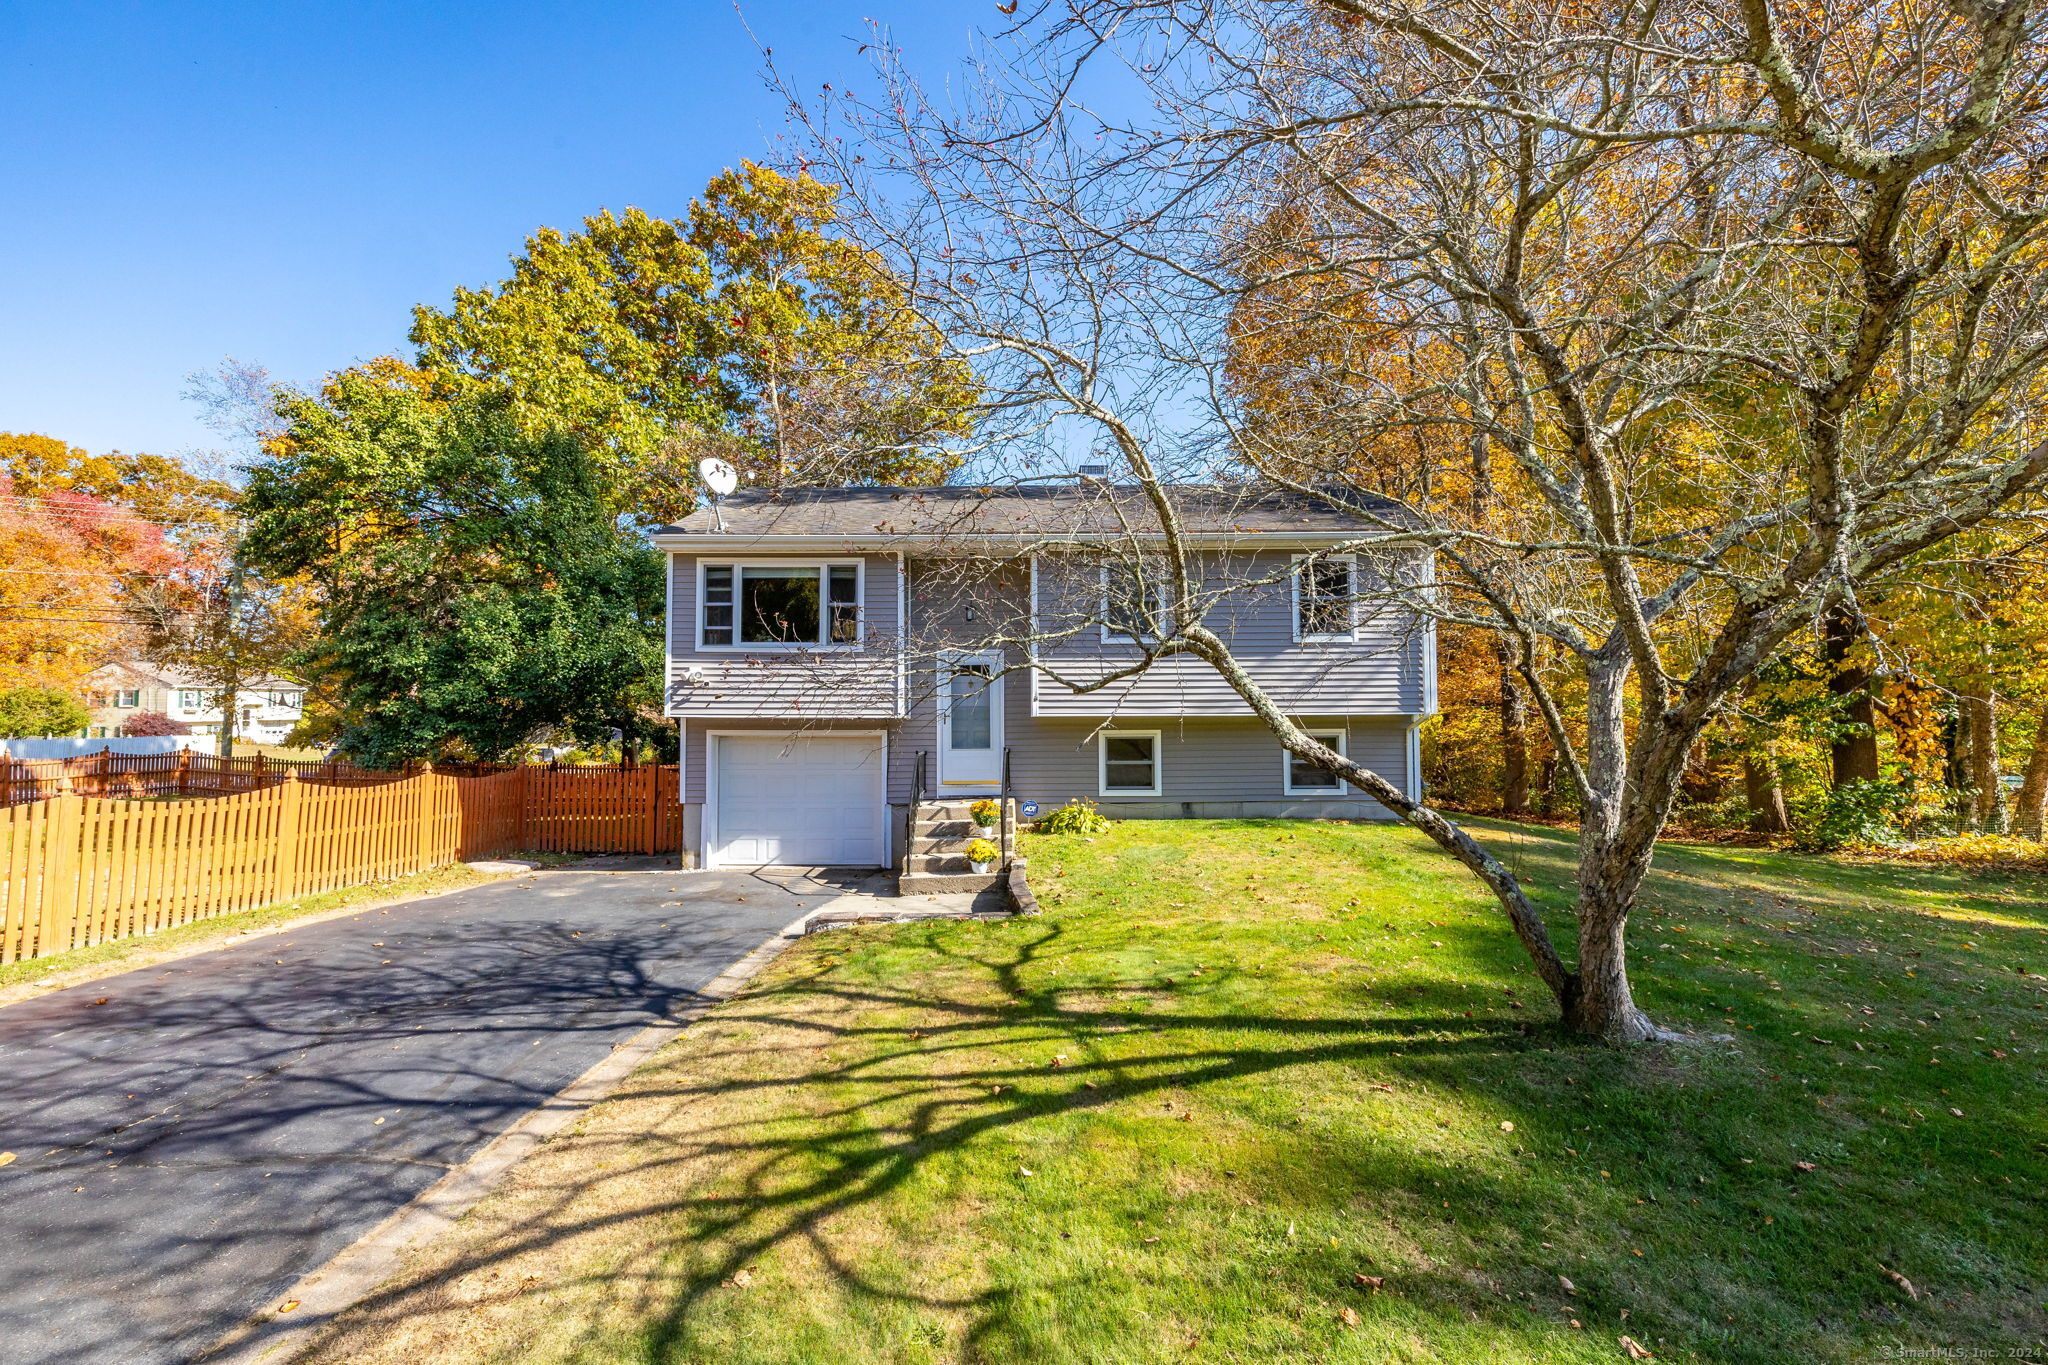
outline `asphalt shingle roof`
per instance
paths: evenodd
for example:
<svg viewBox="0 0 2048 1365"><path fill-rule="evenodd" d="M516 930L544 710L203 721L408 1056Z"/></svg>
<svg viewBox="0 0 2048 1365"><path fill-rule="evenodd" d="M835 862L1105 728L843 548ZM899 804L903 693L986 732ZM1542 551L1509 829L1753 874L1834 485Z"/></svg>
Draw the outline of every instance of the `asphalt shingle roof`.
<svg viewBox="0 0 2048 1365"><path fill-rule="evenodd" d="M1155 511L1139 488L1095 483L991 488L968 485L933 488L860 487L738 491L723 500L724 533L745 536L842 536L850 538L935 534L1088 536L1157 530ZM1185 531L1193 533L1309 534L1366 534L1390 524L1413 524L1413 515L1398 502L1346 490L1329 495L1360 510L1347 511L1323 499L1281 489L1225 485L1180 485L1170 489ZM657 533L716 533L720 526L707 506Z"/></svg>

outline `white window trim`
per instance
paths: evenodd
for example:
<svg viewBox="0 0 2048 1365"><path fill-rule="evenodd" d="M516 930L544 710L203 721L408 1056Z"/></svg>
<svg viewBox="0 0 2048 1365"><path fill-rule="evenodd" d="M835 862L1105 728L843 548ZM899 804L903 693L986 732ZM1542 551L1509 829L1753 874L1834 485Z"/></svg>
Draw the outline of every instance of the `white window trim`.
<svg viewBox="0 0 2048 1365"><path fill-rule="evenodd" d="M712 556L698 558L695 590L696 616L693 646L698 653L768 653L854 651L864 649L866 620L866 560L854 557L760 559ZM740 623L739 584L743 568L817 568L820 573L821 609L820 634L828 632L830 622L828 568L852 566L856 572L855 611L855 639L850 642L769 642L747 643L739 641ZM734 569L734 644L712 645L704 642L707 568L715 565Z"/></svg>
<svg viewBox="0 0 2048 1365"><path fill-rule="evenodd" d="M1107 797L1160 796L1163 791L1163 743L1162 732L1158 730L1106 729L1097 732L1098 774L1098 796ZM1116 737L1149 738L1153 744L1153 785L1148 789L1128 788L1110 789L1107 785L1107 740Z"/></svg>
<svg viewBox="0 0 2048 1365"><path fill-rule="evenodd" d="M1139 637L1115 628L1110 624L1110 566L1099 567L1098 578L1099 635L1102 642L1136 642ZM1151 613L1155 620L1165 623L1169 615L1170 605L1168 584L1161 577L1153 576L1149 584L1154 596Z"/></svg>
<svg viewBox="0 0 2048 1365"><path fill-rule="evenodd" d="M1358 556L1348 554L1328 556L1294 555L1290 577L1290 618L1292 639L1297 643L1350 643L1358 638L1358 605L1357 600L1360 571ZM1342 563L1348 565L1351 587L1350 612L1353 626L1348 632L1304 634L1302 630L1302 584L1303 566L1310 562L1321 564Z"/></svg>
<svg viewBox="0 0 2048 1365"><path fill-rule="evenodd" d="M1335 786L1300 788L1294 785L1292 773L1293 754L1283 746L1281 752L1283 793L1289 796L1316 796L1328 798L1340 798L1348 794L1348 785L1341 778L1335 779ZM1335 750L1339 755L1348 759L1348 728L1320 729L1303 726L1304 732Z"/></svg>

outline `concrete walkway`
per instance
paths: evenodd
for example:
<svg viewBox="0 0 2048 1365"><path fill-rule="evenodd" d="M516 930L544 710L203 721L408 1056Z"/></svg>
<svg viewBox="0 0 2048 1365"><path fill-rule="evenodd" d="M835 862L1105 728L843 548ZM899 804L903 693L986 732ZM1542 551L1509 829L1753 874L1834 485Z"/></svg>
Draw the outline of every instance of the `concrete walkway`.
<svg viewBox="0 0 2048 1365"><path fill-rule="evenodd" d="M18 1154L0 1173L0 1365L141 1365L187 1361L647 1026L691 1002L692 994L790 923L828 903L860 909L887 879L790 869L681 873L653 859L610 859L322 922L86 984L0 1009L0 1149Z"/></svg>

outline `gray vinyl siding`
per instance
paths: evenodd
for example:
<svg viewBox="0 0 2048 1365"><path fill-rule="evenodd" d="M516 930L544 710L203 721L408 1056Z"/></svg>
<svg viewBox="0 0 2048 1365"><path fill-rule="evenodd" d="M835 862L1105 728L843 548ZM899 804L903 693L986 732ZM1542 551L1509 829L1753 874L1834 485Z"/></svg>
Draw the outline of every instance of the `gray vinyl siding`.
<svg viewBox="0 0 2048 1365"><path fill-rule="evenodd" d="M1296 641L1289 552L1274 551L1215 557L1205 568L1206 624L1229 642L1236 660L1291 714L1414 716L1430 710L1426 676L1434 640L1428 621L1392 600L1366 605L1356 639L1336 642ZM1138 654L1131 643L1103 639L1098 625L1081 623L1100 612L1100 570L1094 565L1048 554L1039 558L1035 589L1038 632L1061 637L1041 646L1041 659L1059 678L1040 673L1035 682L1038 716L1113 718L1250 716L1250 708L1210 665L1188 655L1157 660L1144 674L1085 693L1061 682L1084 683L1127 666Z"/></svg>
<svg viewBox="0 0 2048 1365"><path fill-rule="evenodd" d="M1025 717L1026 728L1010 737L1014 789L1019 800L1034 801L1048 810L1078 795L1094 801L1107 813L1156 814L1161 803L1278 803L1338 807L1361 818L1387 818L1385 808L1349 789L1341 796L1288 796L1285 787L1280 744L1263 724L1253 719L1206 718L1099 726L1095 721ZM1161 791L1157 796L1099 795L1099 728L1160 731ZM1413 790L1407 720L1400 718L1304 718L1302 724L1317 729L1347 729L1349 755L1407 790Z"/></svg>
<svg viewBox="0 0 2048 1365"><path fill-rule="evenodd" d="M1341 795L1288 796L1279 743L1263 725L1254 719L1204 718L1105 727L1088 720L1033 718L1014 675L1004 689L1005 743L1011 752L1013 785L1017 800L1036 802L1047 811L1078 796L1094 801L1108 814L1158 815L1162 806L1183 803L1283 803L1311 814L1345 815L1365 819L1390 818L1382 806L1350 789ZM879 729L886 731L887 801L898 806L910 801L915 755L936 748L934 709L927 704L898 726L825 719L798 726L767 719L703 719L684 722L681 801L692 805L706 801L708 738L711 731L830 731ZM1162 791L1157 797L1100 795L1098 749L1101 727L1160 730ZM1302 723L1312 729L1345 729L1349 755L1408 791L1415 790L1406 718L1304 717Z"/></svg>
<svg viewBox="0 0 2048 1365"><path fill-rule="evenodd" d="M753 717L800 721L816 717L888 718L900 715L899 664L901 639L899 561L894 554L670 556L670 610L666 679L667 715L678 717ZM859 650L763 651L706 650L698 648L699 558L715 562L787 559L792 562L858 559L864 563L862 603L863 643ZM691 666L704 670L704 682L689 686L682 677Z"/></svg>

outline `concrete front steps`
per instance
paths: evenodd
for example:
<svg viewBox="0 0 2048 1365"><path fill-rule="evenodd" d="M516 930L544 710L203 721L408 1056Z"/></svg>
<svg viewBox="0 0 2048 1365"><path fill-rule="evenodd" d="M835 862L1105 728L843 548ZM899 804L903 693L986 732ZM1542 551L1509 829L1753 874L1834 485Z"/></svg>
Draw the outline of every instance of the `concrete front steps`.
<svg viewBox="0 0 2048 1365"><path fill-rule="evenodd" d="M900 895L975 893L996 887L1002 879L1001 865L987 874L974 874L964 849L979 836L969 814L970 801L924 802L913 813L909 853L899 874Z"/></svg>

